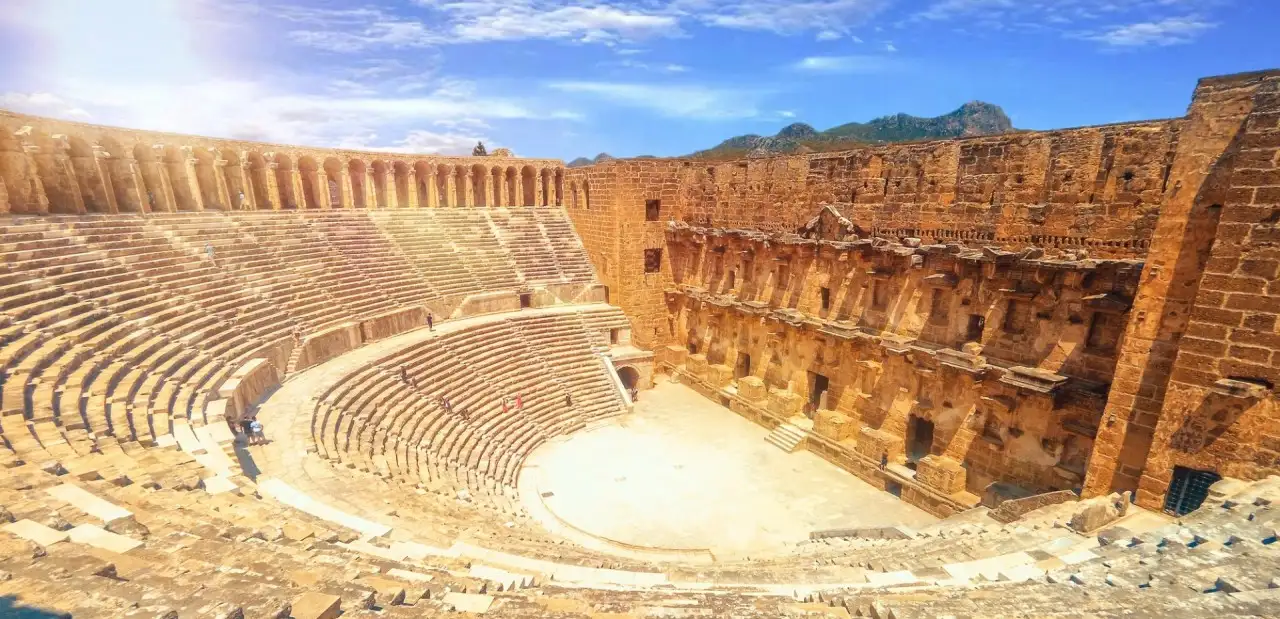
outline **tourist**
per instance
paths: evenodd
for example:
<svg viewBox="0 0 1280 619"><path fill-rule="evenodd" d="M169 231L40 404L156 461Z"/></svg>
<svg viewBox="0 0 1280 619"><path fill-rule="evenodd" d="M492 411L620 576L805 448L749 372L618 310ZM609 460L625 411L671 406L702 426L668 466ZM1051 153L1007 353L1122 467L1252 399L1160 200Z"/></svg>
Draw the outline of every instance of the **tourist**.
<svg viewBox="0 0 1280 619"><path fill-rule="evenodd" d="M434 318L433 314L429 311L427 317L427 322L429 329L429 331L433 331Z"/></svg>
<svg viewBox="0 0 1280 619"><path fill-rule="evenodd" d="M518 393L515 400L515 405L516 409L522 411L523 409L523 405L522 394Z"/></svg>
<svg viewBox="0 0 1280 619"><path fill-rule="evenodd" d="M466 407L465 406L460 409L460 415L464 421L469 419L469 413Z"/></svg>
<svg viewBox="0 0 1280 619"><path fill-rule="evenodd" d="M503 416L509 413L508 398L503 397L501 405Z"/></svg>
<svg viewBox="0 0 1280 619"><path fill-rule="evenodd" d="M205 249L208 259L216 265L215 252L213 245L210 243L206 243Z"/></svg>
<svg viewBox="0 0 1280 619"><path fill-rule="evenodd" d="M241 432L244 438L246 444L252 444L252 431L251 424L253 420L249 417L245 417L240 420Z"/></svg>
<svg viewBox="0 0 1280 619"><path fill-rule="evenodd" d="M266 443L262 424L254 417L250 419L250 444L253 445L262 444Z"/></svg>
<svg viewBox="0 0 1280 619"><path fill-rule="evenodd" d="M887 452L882 454L880 465L880 470L884 471L886 468L889 461L888 457Z"/></svg>
<svg viewBox="0 0 1280 619"><path fill-rule="evenodd" d="M565 399L565 403L566 407L571 407L572 405L572 401L571 394L567 393L566 392Z"/></svg>
<svg viewBox="0 0 1280 619"><path fill-rule="evenodd" d="M400 377L403 383L407 385L410 384L410 380L408 372L406 366L402 364L399 369Z"/></svg>

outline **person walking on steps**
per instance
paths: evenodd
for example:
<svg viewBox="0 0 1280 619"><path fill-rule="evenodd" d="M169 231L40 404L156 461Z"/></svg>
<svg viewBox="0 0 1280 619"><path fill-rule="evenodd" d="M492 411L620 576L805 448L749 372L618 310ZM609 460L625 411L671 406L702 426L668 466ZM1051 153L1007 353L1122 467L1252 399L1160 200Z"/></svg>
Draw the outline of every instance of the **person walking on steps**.
<svg viewBox="0 0 1280 619"><path fill-rule="evenodd" d="M571 394L567 393L566 392L565 399L565 403L566 407L571 407L572 405L572 401Z"/></svg>
<svg viewBox="0 0 1280 619"><path fill-rule="evenodd" d="M523 409L523 405L522 394L517 393L515 401L515 406L517 410L522 411Z"/></svg>
<svg viewBox="0 0 1280 619"><path fill-rule="evenodd" d="M881 458L880 465L880 470L883 471L887 468L888 460L887 453L883 453Z"/></svg>
<svg viewBox="0 0 1280 619"><path fill-rule="evenodd" d="M410 384L410 380L408 372L406 366L401 364L399 370L400 377L403 383L407 385Z"/></svg>
<svg viewBox="0 0 1280 619"><path fill-rule="evenodd" d="M206 243L205 252L209 260L216 266L215 251L213 245L210 243Z"/></svg>
<svg viewBox="0 0 1280 619"><path fill-rule="evenodd" d="M254 419L247 417L240 419L241 432L243 435L246 446L252 444L252 433L251 424Z"/></svg>
<svg viewBox="0 0 1280 619"><path fill-rule="evenodd" d="M433 324L434 326L434 318L433 314L429 310L427 317L427 323L429 328L429 332L434 330Z"/></svg>
<svg viewBox="0 0 1280 619"><path fill-rule="evenodd" d="M259 444L265 444L266 441L262 424L255 418L251 418L250 425L251 437L250 444L258 445Z"/></svg>

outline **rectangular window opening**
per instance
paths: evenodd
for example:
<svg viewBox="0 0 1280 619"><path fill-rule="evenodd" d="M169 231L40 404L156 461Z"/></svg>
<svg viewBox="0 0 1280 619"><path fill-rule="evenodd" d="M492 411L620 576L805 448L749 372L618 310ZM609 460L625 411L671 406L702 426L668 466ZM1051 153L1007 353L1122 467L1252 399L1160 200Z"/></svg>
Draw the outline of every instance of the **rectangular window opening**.
<svg viewBox="0 0 1280 619"><path fill-rule="evenodd" d="M644 273L657 273L661 271L662 257L662 249L648 249L644 250Z"/></svg>
<svg viewBox="0 0 1280 619"><path fill-rule="evenodd" d="M660 217L661 199L651 199L646 201L645 211L646 221L659 221Z"/></svg>

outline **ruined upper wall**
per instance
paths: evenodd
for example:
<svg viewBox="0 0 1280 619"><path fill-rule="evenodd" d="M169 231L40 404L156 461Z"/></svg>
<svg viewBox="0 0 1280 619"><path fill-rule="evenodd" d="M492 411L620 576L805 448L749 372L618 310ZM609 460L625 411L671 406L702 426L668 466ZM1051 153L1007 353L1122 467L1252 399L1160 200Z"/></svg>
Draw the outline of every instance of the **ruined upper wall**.
<svg viewBox="0 0 1280 619"><path fill-rule="evenodd" d="M698 225L779 232L796 231L824 205L833 204L866 235L881 234L920 237L932 242L966 241L1015 248L1031 246L1089 249L1094 256L1139 257L1146 252L1159 211L1182 120L1164 120L1042 132L1027 132L997 136L864 147L848 151L713 163L694 160L617 160L594 167L615 170L620 179L662 178L662 183L648 183L652 196L617 195L619 209L644 208L644 199L663 198L663 216Z"/></svg>
<svg viewBox="0 0 1280 619"><path fill-rule="evenodd" d="M498 156L454 157L300 147L99 126L0 112L0 213L28 214L224 210L266 210L288 208L389 208L561 205L563 197L563 163L557 160Z"/></svg>
<svg viewBox="0 0 1280 619"><path fill-rule="evenodd" d="M33 136L65 135L70 139L82 140L90 146L115 143L131 149L135 144L185 146L231 152L282 153L296 159L308 156L321 160L331 157L341 160L388 161L416 162L422 160L456 165L483 162L490 165L504 163L518 167L531 166L536 169L565 167L562 160L550 159L489 156L482 157L400 153L393 152L311 147L244 140L216 138L194 135L143 130L75 122L0 110L0 133L8 135L30 126Z"/></svg>

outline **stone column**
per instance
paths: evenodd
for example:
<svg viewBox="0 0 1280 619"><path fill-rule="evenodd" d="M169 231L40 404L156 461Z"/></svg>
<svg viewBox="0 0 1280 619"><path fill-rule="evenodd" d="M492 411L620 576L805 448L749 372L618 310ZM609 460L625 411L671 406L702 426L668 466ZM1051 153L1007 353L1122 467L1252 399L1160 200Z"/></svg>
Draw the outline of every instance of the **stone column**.
<svg viewBox="0 0 1280 619"><path fill-rule="evenodd" d="M194 150L190 147L183 147L183 151L186 156L184 163L185 167L184 171L186 178L189 190L191 194L195 211L201 211L205 210L204 197L200 188L198 179L196 166L199 160L193 156Z"/></svg>
<svg viewBox="0 0 1280 619"><path fill-rule="evenodd" d="M349 165L344 165L344 172L341 176L342 207L346 208L354 208L354 190Z"/></svg>
<svg viewBox="0 0 1280 619"><path fill-rule="evenodd" d="M247 152L241 152L239 160L239 164L243 189L245 196L243 203L237 204L235 208L246 210L258 210L257 199L257 182L253 175L252 166L249 160Z"/></svg>
<svg viewBox="0 0 1280 619"><path fill-rule="evenodd" d="M122 170L123 181L126 185L126 191L130 202L127 207L136 212L151 212L146 195L146 186L138 163L131 155L118 158L117 166Z"/></svg>
<svg viewBox="0 0 1280 619"><path fill-rule="evenodd" d="M0 177L0 214L7 214L10 212L10 208L8 198L8 194L3 177Z"/></svg>
<svg viewBox="0 0 1280 619"><path fill-rule="evenodd" d="M505 170L500 170L499 178L498 182L494 182L494 190L496 197L496 206L510 206L505 175ZM492 175L490 177L492 180Z"/></svg>
<svg viewBox="0 0 1280 619"><path fill-rule="evenodd" d="M420 208L418 197L418 188L415 169L409 168L406 172L406 185L408 195L404 197L405 205L409 208Z"/></svg>
<svg viewBox="0 0 1280 619"><path fill-rule="evenodd" d="M78 214L84 214L86 210L79 182L76 177L76 173L70 157L67 153L69 146L64 136L53 136L55 141L54 153L48 154L41 153L36 155L37 166L48 165L53 173L52 176L61 179L61 186L67 189L64 191L58 190L57 194L66 194L70 199L71 212ZM33 146L34 152L38 152L37 148ZM45 187L46 194L50 188Z"/></svg>
<svg viewBox="0 0 1280 619"><path fill-rule="evenodd" d="M545 179L540 170L535 172L535 189L534 206L541 206L545 204Z"/></svg>
<svg viewBox="0 0 1280 619"><path fill-rule="evenodd" d="M431 208L438 208L440 204L436 177L437 173L436 167L432 166L423 182L427 185L427 202L424 206Z"/></svg>
<svg viewBox="0 0 1280 619"><path fill-rule="evenodd" d="M155 164L157 172L157 176L160 180L160 187L152 189L162 212L174 212L178 210L176 198L168 168L164 161L164 145L157 144L152 147L156 160Z"/></svg>
<svg viewBox="0 0 1280 619"><path fill-rule="evenodd" d="M497 201L495 195L495 185L493 178L492 172L491 170L486 173L484 181L485 203L488 207L493 207L501 205Z"/></svg>
<svg viewBox="0 0 1280 619"><path fill-rule="evenodd" d="M314 179L313 183L314 187L313 192L319 207L323 209L334 209L332 198L329 188L327 172L322 168L318 168L314 173Z"/></svg>
<svg viewBox="0 0 1280 619"><path fill-rule="evenodd" d="M398 194L398 187L397 178L393 165L389 170L384 181L385 185L385 194L387 198L387 206L390 208L399 208L403 207Z"/></svg>
<svg viewBox="0 0 1280 619"><path fill-rule="evenodd" d="M112 162L110 153L100 146L93 146L93 159L94 173L100 186L101 196L107 207L109 213L119 213L119 207L115 193L113 179L111 173ZM95 186L95 191L100 190Z"/></svg>
<svg viewBox="0 0 1280 619"><path fill-rule="evenodd" d="M233 202L226 176L227 172L228 161L220 158L215 158L213 165L215 188L220 205L223 210L236 210L239 206Z"/></svg>
<svg viewBox="0 0 1280 619"><path fill-rule="evenodd" d="M290 172L290 181L292 185L292 189L296 208L302 210L307 208L304 189L304 181L300 170L295 162L295 166Z"/></svg>
<svg viewBox="0 0 1280 619"><path fill-rule="evenodd" d="M377 198L372 175L372 169L368 162L361 161L363 168L363 187L365 208L370 209L377 208Z"/></svg>
<svg viewBox="0 0 1280 619"><path fill-rule="evenodd" d="M442 197L440 204L443 206L447 204L454 204L454 206L459 206L455 204L457 195L456 186L456 173L451 171L446 178L446 195Z"/></svg>
<svg viewBox="0 0 1280 619"><path fill-rule="evenodd" d="M267 207L271 210L281 210L282 204L277 174L279 163L274 161L267 162L267 170L265 174L265 192L268 203Z"/></svg>

